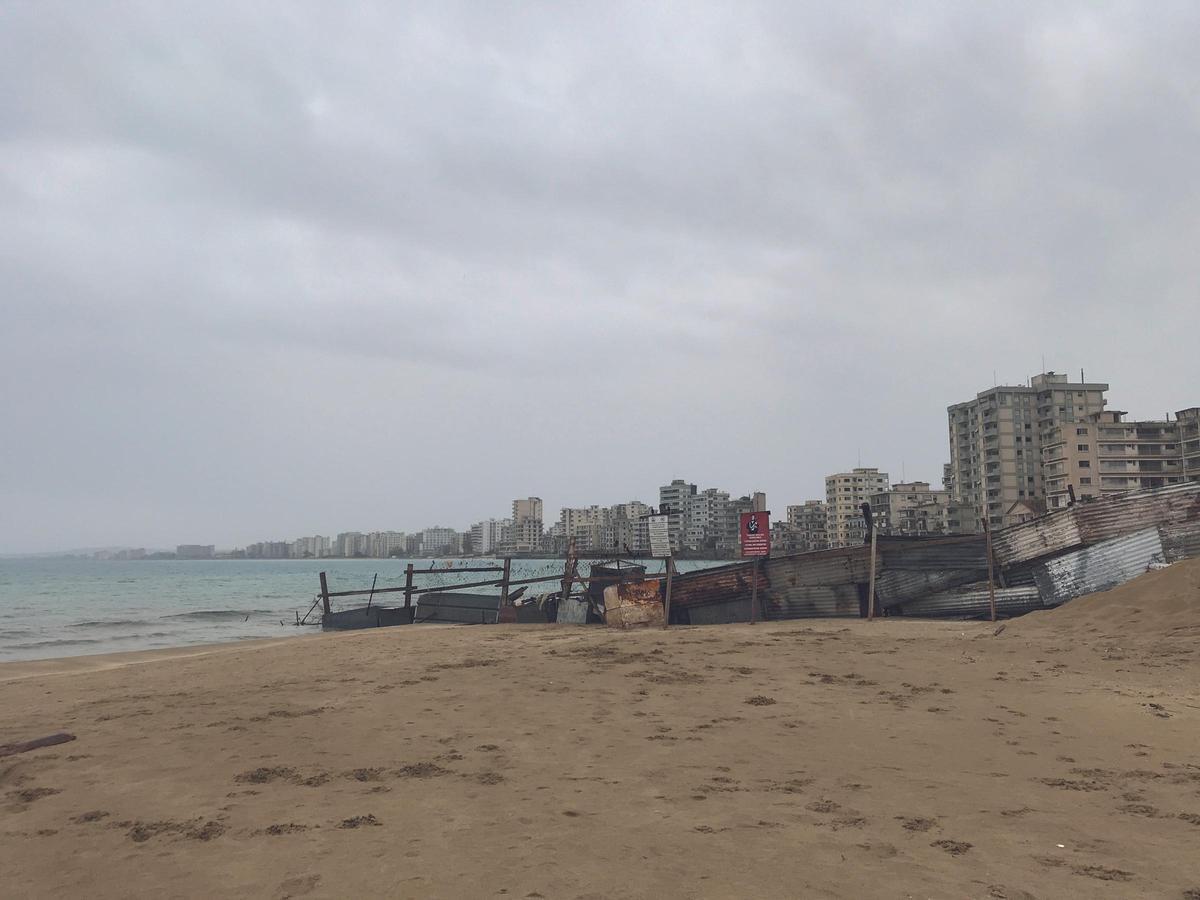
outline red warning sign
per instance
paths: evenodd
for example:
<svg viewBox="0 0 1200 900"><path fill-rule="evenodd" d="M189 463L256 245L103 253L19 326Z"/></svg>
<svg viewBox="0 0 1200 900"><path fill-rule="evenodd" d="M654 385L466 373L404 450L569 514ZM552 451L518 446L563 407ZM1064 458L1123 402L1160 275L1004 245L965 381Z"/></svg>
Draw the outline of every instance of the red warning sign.
<svg viewBox="0 0 1200 900"><path fill-rule="evenodd" d="M768 556L770 550L769 511L759 511L742 513L740 519L740 531L741 553L742 557L759 556Z"/></svg>

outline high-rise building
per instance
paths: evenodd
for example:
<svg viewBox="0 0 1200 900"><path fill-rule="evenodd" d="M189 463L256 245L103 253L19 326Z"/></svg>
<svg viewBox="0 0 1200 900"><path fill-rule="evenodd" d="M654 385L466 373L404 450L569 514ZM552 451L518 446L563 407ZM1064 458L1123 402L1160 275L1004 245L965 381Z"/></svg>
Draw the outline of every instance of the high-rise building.
<svg viewBox="0 0 1200 900"><path fill-rule="evenodd" d="M421 540L422 552L427 557L453 555L461 553L461 537L458 531L452 528L437 526L423 529Z"/></svg>
<svg viewBox="0 0 1200 900"><path fill-rule="evenodd" d="M317 535L299 538L290 543L289 556L296 559L329 557L331 549L331 543L328 537Z"/></svg>
<svg viewBox="0 0 1200 900"><path fill-rule="evenodd" d="M795 531L795 549L801 552L807 552L828 549L828 536L827 507L825 502L820 500L807 500L803 504L787 506L787 524Z"/></svg>
<svg viewBox="0 0 1200 900"><path fill-rule="evenodd" d="M406 534L401 532L389 531L385 532L373 532L366 535L366 556L378 558L387 558L393 555L400 555L405 552L406 540Z"/></svg>
<svg viewBox="0 0 1200 900"><path fill-rule="evenodd" d="M661 486L659 490L659 512L668 516L668 526L671 544L674 550L682 549L684 533L684 510L688 499L697 493L697 485L675 478L669 485Z"/></svg>
<svg viewBox="0 0 1200 900"><path fill-rule="evenodd" d="M1070 493L1079 501L1087 501L1105 494L1159 487L1186 480L1185 459L1181 437L1183 422L1162 420L1126 422L1122 411L1111 410L1093 414L1073 423L1056 426L1042 447L1044 486L1049 510L1070 506Z"/></svg>
<svg viewBox="0 0 1200 900"><path fill-rule="evenodd" d="M902 482L892 486L890 490L872 495L869 500L874 518L882 534L905 536L921 536L947 533L946 515L949 502L949 491L932 489L928 482Z"/></svg>
<svg viewBox="0 0 1200 900"><path fill-rule="evenodd" d="M511 520L506 519L500 520L490 518L475 524L471 527L472 541L472 552L477 555L487 555L499 552L506 539L507 534L511 529Z"/></svg>
<svg viewBox="0 0 1200 900"><path fill-rule="evenodd" d="M826 487L827 535L830 548L862 545L866 536L866 526L860 509L861 505L873 495L889 490L889 475L875 468L857 467L850 471L826 476Z"/></svg>
<svg viewBox="0 0 1200 900"><path fill-rule="evenodd" d="M692 551L715 551L721 531L727 517L727 508L730 501L730 493L714 488L709 488L692 494L683 496L680 523L680 549Z"/></svg>
<svg viewBox="0 0 1200 900"><path fill-rule="evenodd" d="M962 532L978 532L984 514L994 528L1015 523L1045 508L1042 478L1042 446L1060 426L1071 425L1105 409L1107 383L1071 383L1066 375L1049 372L1032 377L1028 386L997 386L979 393L975 399L948 407L950 454L949 472L944 475L944 485L952 492Z"/></svg>
<svg viewBox="0 0 1200 900"><path fill-rule="evenodd" d="M337 534L334 545L334 556L349 558L366 555L366 535L358 532L346 532Z"/></svg>
<svg viewBox="0 0 1200 900"><path fill-rule="evenodd" d="M1200 481L1200 407L1187 408L1176 413L1180 429L1181 449L1184 467L1184 476L1187 480Z"/></svg>
<svg viewBox="0 0 1200 900"><path fill-rule="evenodd" d="M541 548L543 533L543 502L540 498L530 497L514 500L512 506L512 517L513 521L511 541L511 549L515 552L535 552Z"/></svg>

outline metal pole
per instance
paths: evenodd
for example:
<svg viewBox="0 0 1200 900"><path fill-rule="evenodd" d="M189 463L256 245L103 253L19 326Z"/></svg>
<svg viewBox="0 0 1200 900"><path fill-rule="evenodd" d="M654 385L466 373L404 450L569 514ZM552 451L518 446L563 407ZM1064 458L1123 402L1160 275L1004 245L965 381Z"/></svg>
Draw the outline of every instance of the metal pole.
<svg viewBox="0 0 1200 900"><path fill-rule="evenodd" d="M983 523L986 540L986 545L988 572L989 598L990 610L990 620L993 622L997 621L997 616L993 566L992 541L990 524L986 515L983 519Z"/></svg>
<svg viewBox="0 0 1200 900"><path fill-rule="evenodd" d="M372 603L374 594L377 581L378 573L374 574L372 585L370 592L366 609L369 613Z"/></svg>
<svg viewBox="0 0 1200 900"><path fill-rule="evenodd" d="M877 545L877 533L873 522L871 523L870 564L869 599L868 600L868 620L873 620L875 616L875 607L876 605L875 590L877 555L876 553Z"/></svg>
<svg viewBox="0 0 1200 900"><path fill-rule="evenodd" d="M669 628L671 605L672 584L674 571L673 557L668 555L666 565L666 580L664 610L664 629Z"/></svg>
<svg viewBox="0 0 1200 900"><path fill-rule="evenodd" d="M751 570L752 574L752 588L751 599L750 624L754 625L757 621L758 605L758 586L761 557L755 559Z"/></svg>

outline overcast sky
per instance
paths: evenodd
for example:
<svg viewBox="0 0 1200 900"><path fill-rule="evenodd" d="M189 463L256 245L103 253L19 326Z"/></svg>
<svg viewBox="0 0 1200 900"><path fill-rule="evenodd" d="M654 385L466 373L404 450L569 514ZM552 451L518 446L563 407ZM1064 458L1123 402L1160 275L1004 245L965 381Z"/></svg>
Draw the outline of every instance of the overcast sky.
<svg viewBox="0 0 1200 900"><path fill-rule="evenodd" d="M541 495L551 520L560 506L657 499L657 487L676 476L736 493L765 489L772 510L823 494L823 476L859 463L935 483L948 456L945 407L999 382L1018 383L1045 367L1111 383L1110 404L1145 419L1200 403L1200 4L1186 3L520 3L97 3L6 0L0 17L0 553L102 545L239 544L345 530L410 529L507 515L514 496Z"/></svg>

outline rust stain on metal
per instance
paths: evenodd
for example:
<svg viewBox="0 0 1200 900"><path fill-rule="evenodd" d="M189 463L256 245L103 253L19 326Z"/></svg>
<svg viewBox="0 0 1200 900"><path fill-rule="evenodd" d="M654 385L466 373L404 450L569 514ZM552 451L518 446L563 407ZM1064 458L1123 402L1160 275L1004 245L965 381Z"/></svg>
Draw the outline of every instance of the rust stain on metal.
<svg viewBox="0 0 1200 900"><path fill-rule="evenodd" d="M607 587L604 591L605 611L605 622L611 627L660 626L664 624L663 601L659 591L659 582L655 580L646 581L624 582Z"/></svg>

